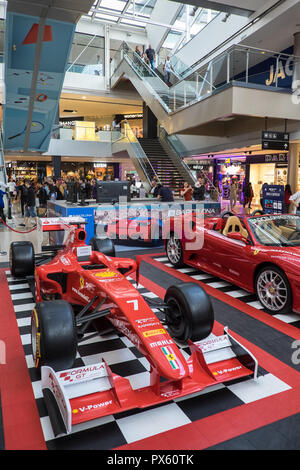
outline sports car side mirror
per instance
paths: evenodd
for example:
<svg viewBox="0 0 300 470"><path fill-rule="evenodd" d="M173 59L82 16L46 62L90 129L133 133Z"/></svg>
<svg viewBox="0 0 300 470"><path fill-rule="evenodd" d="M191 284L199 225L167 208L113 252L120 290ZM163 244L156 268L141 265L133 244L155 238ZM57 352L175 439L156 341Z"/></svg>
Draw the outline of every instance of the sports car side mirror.
<svg viewBox="0 0 300 470"><path fill-rule="evenodd" d="M228 233L227 237L231 239L237 240L243 242L247 244L249 244L249 243L248 239L243 236L240 232L230 232L232 233Z"/></svg>

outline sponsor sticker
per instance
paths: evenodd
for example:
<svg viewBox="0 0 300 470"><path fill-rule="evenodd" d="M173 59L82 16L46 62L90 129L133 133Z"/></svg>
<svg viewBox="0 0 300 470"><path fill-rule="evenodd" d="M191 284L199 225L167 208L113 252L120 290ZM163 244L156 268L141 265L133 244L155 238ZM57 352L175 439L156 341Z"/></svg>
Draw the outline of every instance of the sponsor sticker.
<svg viewBox="0 0 300 470"><path fill-rule="evenodd" d="M151 330L143 332L143 334L145 337L149 337L158 335L167 334L166 330L162 329L158 329L154 330Z"/></svg>
<svg viewBox="0 0 300 470"><path fill-rule="evenodd" d="M105 278L109 278L117 276L117 273L112 271L105 271L96 273L95 274L96 277Z"/></svg>

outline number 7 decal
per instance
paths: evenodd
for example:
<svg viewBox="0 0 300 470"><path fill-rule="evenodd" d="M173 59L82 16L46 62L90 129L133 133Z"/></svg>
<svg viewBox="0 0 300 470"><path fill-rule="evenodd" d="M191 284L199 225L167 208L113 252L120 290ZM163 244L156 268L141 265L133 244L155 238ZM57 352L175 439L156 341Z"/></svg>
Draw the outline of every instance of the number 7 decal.
<svg viewBox="0 0 300 470"><path fill-rule="evenodd" d="M133 303L133 307L135 308L133 308L135 311L138 310L138 300L136 299L132 300L127 301L128 305L129 303Z"/></svg>

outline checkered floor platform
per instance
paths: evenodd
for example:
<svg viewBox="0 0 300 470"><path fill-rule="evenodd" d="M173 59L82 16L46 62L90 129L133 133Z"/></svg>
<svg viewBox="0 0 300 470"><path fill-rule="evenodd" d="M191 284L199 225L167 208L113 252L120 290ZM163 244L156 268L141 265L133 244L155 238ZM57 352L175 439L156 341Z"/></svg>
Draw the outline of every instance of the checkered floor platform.
<svg viewBox="0 0 300 470"><path fill-rule="evenodd" d="M242 301L251 306L264 312L268 313L279 320L292 325L300 329L300 318L299 314L294 314L293 312L286 314L271 314L265 310L255 294L250 293L226 281L205 272L198 270L194 267L174 268L166 256L161 256L159 257L153 257L154 260L162 263L166 266L174 269L179 272L183 273L195 280L197 280L230 296Z"/></svg>
<svg viewBox="0 0 300 470"><path fill-rule="evenodd" d="M166 404L152 407L145 410L136 409L117 415L108 416L74 427L71 435L55 438L43 399L41 388L40 378L34 366L31 354L31 338L30 329L31 313L34 303L29 286L25 279L14 279L11 275L9 270L6 274L27 364L38 409L42 428L46 444L49 449L69 450L76 449L111 449L149 437L187 424L232 408L287 391L291 387L277 377L260 368L257 383L252 379L247 379L237 382L230 382L225 385L219 384L194 395L174 400ZM104 358L114 372L129 379L134 389L149 385L149 363L126 337L116 332L104 336L90 337L92 333L87 334L84 342L80 343L75 366L92 364ZM139 284L138 289L144 296L157 297ZM183 345L179 345L185 358L189 356L189 348Z"/></svg>

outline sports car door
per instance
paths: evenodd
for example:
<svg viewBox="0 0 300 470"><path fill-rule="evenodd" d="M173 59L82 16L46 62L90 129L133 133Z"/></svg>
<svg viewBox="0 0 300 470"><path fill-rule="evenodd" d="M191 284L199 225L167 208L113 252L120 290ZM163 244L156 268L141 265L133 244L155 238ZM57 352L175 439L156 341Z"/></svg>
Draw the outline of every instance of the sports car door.
<svg viewBox="0 0 300 470"><path fill-rule="evenodd" d="M249 262L251 247L242 241L231 239L223 235L215 233L215 236L209 237L209 247L213 261L214 268L218 267L220 271L220 277L225 278L234 283L246 285L249 285L252 270L250 269Z"/></svg>

